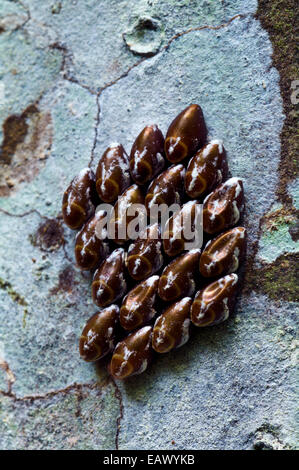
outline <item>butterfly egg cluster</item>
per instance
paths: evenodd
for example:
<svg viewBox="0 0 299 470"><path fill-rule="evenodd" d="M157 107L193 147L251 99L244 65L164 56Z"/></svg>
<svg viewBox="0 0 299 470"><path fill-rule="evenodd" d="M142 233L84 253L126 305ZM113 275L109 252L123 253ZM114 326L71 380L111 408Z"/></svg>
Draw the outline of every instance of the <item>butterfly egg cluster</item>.
<svg viewBox="0 0 299 470"><path fill-rule="evenodd" d="M180 113L169 126L165 140L159 128L155 125L145 127L134 142L130 154L118 143L110 145L100 159L95 173L89 168L81 171L72 181L63 196L62 209L64 221L72 229L78 229L75 246L76 263L81 269L94 271L91 289L93 301L101 309L88 320L83 330L79 343L80 356L87 361L95 361L112 353L109 372L118 380L144 371L156 353L161 354L184 345L189 339L191 326L204 327L219 324L228 318L234 307L238 285L237 271L245 255L246 245L246 229L238 225L244 209L244 190L241 178L228 178L228 168L225 150L220 140L207 141L207 131L202 110L198 105L192 104ZM177 203L180 208L166 221L162 238L161 218L146 227L136 240L131 240L127 228L134 217L127 214L128 208L135 203L144 205L147 214L155 204L167 207ZM187 242L184 233L185 217L189 217L192 228L196 227L199 204L203 204L202 217L204 240L203 249L186 250ZM97 233L99 225L106 215L104 211L94 210L102 202L115 205L108 227Z"/></svg>

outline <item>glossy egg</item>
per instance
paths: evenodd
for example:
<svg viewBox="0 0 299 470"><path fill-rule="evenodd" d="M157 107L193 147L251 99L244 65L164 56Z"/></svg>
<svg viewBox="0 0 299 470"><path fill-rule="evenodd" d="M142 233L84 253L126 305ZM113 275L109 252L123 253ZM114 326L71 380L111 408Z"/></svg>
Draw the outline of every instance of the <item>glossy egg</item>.
<svg viewBox="0 0 299 470"><path fill-rule="evenodd" d="M146 370L152 357L152 348L151 344L152 334L152 326L146 326L128 335L124 340L118 343L113 353L110 365L110 372L115 379L124 379L133 375L140 374Z"/></svg>
<svg viewBox="0 0 299 470"><path fill-rule="evenodd" d="M130 170L132 178L137 184L143 185L149 181L159 173L161 172L165 164L164 156L164 138L162 133L156 125L151 125L144 128L138 136L132 147L130 157Z"/></svg>
<svg viewBox="0 0 299 470"><path fill-rule="evenodd" d="M159 280L159 276L155 275L138 284L127 294L122 303L120 311L120 324L124 329L129 331L141 326L142 326L151 320L156 314L155 304Z"/></svg>
<svg viewBox="0 0 299 470"><path fill-rule="evenodd" d="M191 319L193 324L199 327L202 327L216 325L224 321L228 318L234 307L238 281L238 276L234 273L225 276L210 284L203 289L197 292L191 308Z"/></svg>
<svg viewBox="0 0 299 470"><path fill-rule="evenodd" d="M93 214L95 210L95 205L97 204L98 200L95 189L95 176L91 169L85 168L73 179L63 195L62 208L62 212L64 221L67 226L72 229L80 229L83 225Z"/></svg>
<svg viewBox="0 0 299 470"><path fill-rule="evenodd" d="M108 243L98 237L96 232L97 224L105 215L102 211L98 211L82 228L76 237L75 254L77 265L83 270L89 270L96 269L100 264L109 254L109 247Z"/></svg>
<svg viewBox="0 0 299 470"><path fill-rule="evenodd" d="M118 323L119 309L116 305L111 305L103 310L94 314L87 322L82 332L79 342L79 349L81 358L88 362L97 360L103 357L113 350L115 343L115 329Z"/></svg>
<svg viewBox="0 0 299 470"><path fill-rule="evenodd" d="M159 353L166 353L173 349L181 347L188 341L190 334L190 308L193 300L189 297L185 297L171 305L158 317L153 328L152 345L154 350Z"/></svg>
<svg viewBox="0 0 299 470"><path fill-rule="evenodd" d="M101 200L107 203L111 203L115 201L120 194L122 194L131 183L129 168L129 158L121 144L116 143L109 146L101 157L96 170L96 189Z"/></svg>
<svg viewBox="0 0 299 470"><path fill-rule="evenodd" d="M246 231L244 227L236 227L223 233L215 238L206 245L202 253L200 260L200 272L203 277L220 277L237 271L243 258L244 258L246 246Z"/></svg>
<svg viewBox="0 0 299 470"><path fill-rule="evenodd" d="M153 180L148 189L145 199L145 204L148 214L153 207L153 205L161 205L163 204L169 206L173 204L180 204L183 194L185 172L185 168L181 165L173 165L163 172Z"/></svg>
<svg viewBox="0 0 299 470"><path fill-rule="evenodd" d="M145 234L141 232L141 237L139 238L129 246L126 264L129 273L132 278L136 280L141 280L146 278L157 272L162 267L163 263L161 232L158 223L156 223L146 228Z"/></svg>
<svg viewBox="0 0 299 470"><path fill-rule="evenodd" d="M234 177L219 186L204 200L203 211L203 228L206 233L213 234L227 229L238 223L241 215L244 209L244 193L242 180Z"/></svg>
<svg viewBox="0 0 299 470"><path fill-rule="evenodd" d="M124 249L120 248L113 251L97 270L94 275L92 285L92 296L95 304L100 307L104 307L115 302L125 294L127 290L127 283L125 277L125 254Z"/></svg>
<svg viewBox="0 0 299 470"><path fill-rule="evenodd" d="M200 106L196 104L192 104L185 109L173 120L168 129L165 141L165 153L168 160L173 163L179 162L187 157L191 157L199 147L200 147L206 142L207 131L202 110Z"/></svg>
<svg viewBox="0 0 299 470"><path fill-rule="evenodd" d="M195 291L196 282L199 272L199 267L200 251L198 248L182 254L167 265L163 271L159 281L158 292L161 299L165 301L173 301L184 296L191 296Z"/></svg>
<svg viewBox="0 0 299 470"><path fill-rule="evenodd" d="M175 256L188 249L188 245L192 243L195 246L201 246L202 240L202 230L201 209L199 204L195 201L189 201L183 205L181 209L174 214L167 222L163 234L163 247L166 254L171 257Z"/></svg>
<svg viewBox="0 0 299 470"><path fill-rule="evenodd" d="M222 141L218 140L213 140L200 149L189 162L186 173L185 180L185 191L190 198L199 198L207 194L214 189L217 185L221 183L226 176L228 170L225 150Z"/></svg>
<svg viewBox="0 0 299 470"><path fill-rule="evenodd" d="M129 225L134 219L138 217L138 213L146 215L146 211L142 212L142 210L144 207L144 197L142 192L140 188L135 184L127 189L118 199L114 207L114 209L109 221L109 239L114 241L116 243L121 245L130 239L130 235L128 231ZM131 210L133 205L136 205L137 211L130 215L129 210ZM142 208L138 208L137 205L142 206Z"/></svg>

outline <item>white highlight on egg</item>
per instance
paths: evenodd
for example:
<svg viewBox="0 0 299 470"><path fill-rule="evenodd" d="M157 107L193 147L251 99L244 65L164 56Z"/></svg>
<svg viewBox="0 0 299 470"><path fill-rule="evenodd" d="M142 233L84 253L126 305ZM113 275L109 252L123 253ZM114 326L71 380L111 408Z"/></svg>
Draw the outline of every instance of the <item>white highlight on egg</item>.
<svg viewBox="0 0 299 470"><path fill-rule="evenodd" d="M180 137L177 137L174 142L173 144L172 142L168 150L169 155L171 155L174 151L175 147L177 146L181 139ZM170 139L173 141L173 138Z"/></svg>

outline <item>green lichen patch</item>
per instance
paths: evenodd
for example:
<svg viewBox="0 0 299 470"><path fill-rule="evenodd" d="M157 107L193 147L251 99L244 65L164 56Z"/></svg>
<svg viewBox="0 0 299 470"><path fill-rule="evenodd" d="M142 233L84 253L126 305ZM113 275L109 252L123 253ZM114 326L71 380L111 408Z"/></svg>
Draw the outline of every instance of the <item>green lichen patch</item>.
<svg viewBox="0 0 299 470"><path fill-rule="evenodd" d="M279 229L279 226L287 224L292 225L296 223L298 217L299 211L294 207L290 207L286 208L280 205L269 212L263 217L262 222L262 230L266 232L266 230L271 232Z"/></svg>
<svg viewBox="0 0 299 470"><path fill-rule="evenodd" d="M295 228L295 225L281 224L274 230L270 232L266 232L262 234L259 244L259 248L258 257L267 263L271 263L277 259L281 254L299 252L299 243L293 240L292 235L291 237L290 229Z"/></svg>
<svg viewBox="0 0 299 470"><path fill-rule="evenodd" d="M298 252L293 254L284 254L280 256L271 264L264 265L259 269L253 269L251 274L247 280L255 291L267 294L271 298L276 300L299 301L298 283L297 275L299 262L299 256Z"/></svg>
<svg viewBox="0 0 299 470"><path fill-rule="evenodd" d="M278 205L263 217L261 227L261 235L259 245L258 257L267 263L271 263L277 259L281 254L297 252L299 251L299 245L297 237L298 211L293 207L285 207Z"/></svg>

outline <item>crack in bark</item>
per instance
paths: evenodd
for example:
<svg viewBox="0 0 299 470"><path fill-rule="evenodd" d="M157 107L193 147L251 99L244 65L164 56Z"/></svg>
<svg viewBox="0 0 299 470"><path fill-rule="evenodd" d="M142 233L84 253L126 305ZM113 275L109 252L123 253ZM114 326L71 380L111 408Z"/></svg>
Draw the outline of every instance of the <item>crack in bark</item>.
<svg viewBox="0 0 299 470"><path fill-rule="evenodd" d="M32 214L34 213L38 215L42 220L48 219L48 218L40 213L37 209L32 209L23 213L19 214L14 214L1 208L0 207L0 212L10 217L22 218Z"/></svg>
<svg viewBox="0 0 299 470"><path fill-rule="evenodd" d="M62 246L64 254L65 257L67 261L71 263L71 265L76 266L76 264L74 262L69 256L66 250L66 245L68 242L64 239Z"/></svg>
<svg viewBox="0 0 299 470"><path fill-rule="evenodd" d="M115 397L119 403L119 416L117 417L116 424L115 446L115 450L119 450L119 437L121 426L121 422L123 418L124 414L124 406L121 392L116 382L112 376L110 376L109 379L114 388L114 393Z"/></svg>
<svg viewBox="0 0 299 470"><path fill-rule="evenodd" d="M82 384L74 383L64 388L47 392L46 394L26 395L22 397L18 397L12 390L12 386L16 379L7 362L0 358L0 367L6 372L8 385L8 390L6 391L0 389L0 395L11 399L15 403L28 403L29 406L34 402L40 400L45 400L50 399L59 395L67 395L72 392L74 392L77 398L77 402L76 417L79 418L81 414L81 407L80 403L84 397L84 392L98 389L100 392L109 385L112 385L114 389L114 395L119 404L119 415L116 421L115 448L119 450L119 442L120 424L124 413L124 409L121 391L114 379L110 376L107 377L100 382Z"/></svg>
<svg viewBox="0 0 299 470"><path fill-rule="evenodd" d="M186 30L178 33L174 35L162 49L162 50L158 52L158 53L168 49L173 41L179 38L180 37L190 33L191 32L199 31L207 29L212 30L218 30L228 26L236 19L242 19L248 15L242 14L236 14L226 22L219 25L213 26L209 25L205 25L197 27L193 27Z"/></svg>
<svg viewBox="0 0 299 470"><path fill-rule="evenodd" d="M212 30L218 30L228 26L236 19L242 19L247 15L241 14L237 14L231 18L226 22L216 26L206 25L194 27L188 29L177 33L169 39L167 43L151 57L144 57L131 66L122 74L116 79L108 83L103 87L99 90L99 96L106 89L110 87L118 82L122 79L129 75L132 70L137 67L142 63L160 54L169 49L170 45L177 39L192 32L200 31L205 29Z"/></svg>
<svg viewBox="0 0 299 470"><path fill-rule="evenodd" d="M27 14L27 18L25 22L21 25L20 24L20 28L23 28L31 19L31 13L29 7L24 4L21 0L18 0L17 3L19 3L26 13Z"/></svg>
<svg viewBox="0 0 299 470"><path fill-rule="evenodd" d="M100 96L101 92L97 94L96 99L97 112L95 128L94 129L94 138L92 147L91 151L91 155L90 160L88 165L89 169L93 164L95 156L95 152L97 141L98 133L98 129L100 122L100 115L101 111L100 106Z"/></svg>
<svg viewBox="0 0 299 470"><path fill-rule="evenodd" d="M103 86L96 92L92 90L87 86L81 83L78 79L72 78L71 81L73 81L80 86L81 86L89 91L94 95L95 93L99 97L104 90L112 86L122 79L126 77L133 69L137 67L142 63L158 55L163 53L164 51L168 50L173 41L189 33L204 30L206 29L211 30L218 30L228 26L236 19L242 19L247 16L251 16L253 15L240 14L236 14L226 22L220 24L215 26L210 25L206 25L194 27L188 29L177 33L169 39L165 45L150 57L143 57L131 66L117 78L107 83ZM60 46L59 49L66 50L65 46Z"/></svg>
<svg viewBox="0 0 299 470"><path fill-rule="evenodd" d="M96 91L95 91L88 86L80 82L77 78L70 76L69 72L67 68L67 59L72 65L72 59L71 54L66 46L59 42L56 42L49 45L49 48L59 50L62 54L62 62L60 71L62 72L63 76L64 79L81 87L89 92L93 96L97 94Z"/></svg>
<svg viewBox="0 0 299 470"><path fill-rule="evenodd" d="M74 383L64 388L48 392L44 394L36 395L26 395L19 397L13 392L9 389L8 391L0 390L0 395L10 398L15 402L29 402L31 403L37 400L44 400L49 399L61 394L66 396L70 392L74 391L78 394L80 394L85 390L94 390L98 387L100 389L106 385L105 381L102 383L95 382L91 384L82 384ZM0 364L1 367L1 361Z"/></svg>

